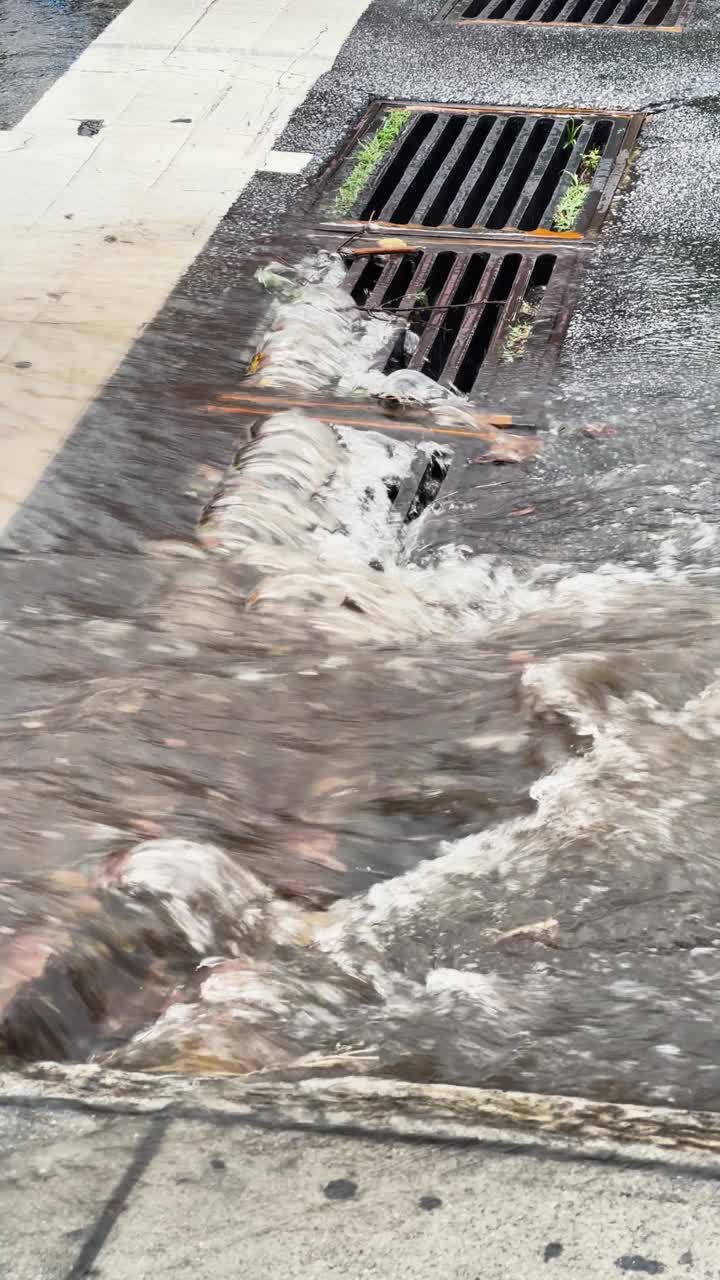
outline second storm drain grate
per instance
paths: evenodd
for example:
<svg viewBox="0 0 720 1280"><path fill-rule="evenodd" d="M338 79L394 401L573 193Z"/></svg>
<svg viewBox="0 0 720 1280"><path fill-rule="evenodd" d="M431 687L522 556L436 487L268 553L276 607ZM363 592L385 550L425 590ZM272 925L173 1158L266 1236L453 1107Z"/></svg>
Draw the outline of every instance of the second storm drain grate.
<svg viewBox="0 0 720 1280"><path fill-rule="evenodd" d="M472 234L476 232L569 235L575 239L596 233L624 169L639 129L640 117L614 112L524 110L385 103L377 104L359 125L353 144L330 173L331 191L323 198L321 214L325 225L354 222Z"/></svg>
<svg viewBox="0 0 720 1280"><path fill-rule="evenodd" d="M646 29L677 32L683 29L690 7L690 0L452 0L439 14L440 19L464 24L503 23L566 26L600 26L635 31Z"/></svg>
<svg viewBox="0 0 720 1280"><path fill-rule="evenodd" d="M557 356L568 323L574 282L579 265L579 254L490 244L482 248L419 248L399 254L382 254L350 260L346 284L356 304L365 309L403 317L407 326L387 360L386 372L402 367L420 371L451 390L470 396L475 403L481 400L507 404L512 387L522 385L523 394L538 389L538 380Z"/></svg>

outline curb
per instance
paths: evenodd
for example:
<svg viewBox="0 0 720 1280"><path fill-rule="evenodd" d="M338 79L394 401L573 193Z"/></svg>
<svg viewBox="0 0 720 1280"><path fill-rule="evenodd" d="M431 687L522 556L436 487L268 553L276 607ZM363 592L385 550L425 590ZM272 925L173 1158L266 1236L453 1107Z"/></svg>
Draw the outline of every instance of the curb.
<svg viewBox="0 0 720 1280"><path fill-rule="evenodd" d="M307 1078L291 1082L267 1081L227 1075L193 1077L110 1070L91 1065L60 1065L47 1063L0 1072L0 1105L76 1109L134 1115L198 1118L275 1129L295 1129L442 1142L483 1143L516 1150L536 1148L578 1158L669 1165L720 1178L720 1113L597 1102L588 1099L359 1077Z"/></svg>

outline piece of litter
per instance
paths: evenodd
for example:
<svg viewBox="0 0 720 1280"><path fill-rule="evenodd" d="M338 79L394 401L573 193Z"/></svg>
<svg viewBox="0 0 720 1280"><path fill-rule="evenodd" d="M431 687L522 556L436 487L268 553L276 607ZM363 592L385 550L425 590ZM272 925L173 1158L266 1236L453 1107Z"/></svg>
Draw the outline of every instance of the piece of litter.
<svg viewBox="0 0 720 1280"><path fill-rule="evenodd" d="M91 137L97 135L104 126L104 120L100 119L85 119L78 125L77 134L81 136Z"/></svg>

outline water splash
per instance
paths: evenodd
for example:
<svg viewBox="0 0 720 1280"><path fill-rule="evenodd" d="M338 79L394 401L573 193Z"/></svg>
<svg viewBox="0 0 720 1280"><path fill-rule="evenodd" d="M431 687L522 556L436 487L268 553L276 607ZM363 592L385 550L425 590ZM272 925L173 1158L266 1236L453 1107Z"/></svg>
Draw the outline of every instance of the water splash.
<svg viewBox="0 0 720 1280"><path fill-rule="evenodd" d="M420 447L369 432L359 434L294 410L268 418L246 439L206 505L195 543L149 546L134 612L103 618L83 598L84 564L65 595L52 596L29 640L28 617L8 620L1 637L8 675L1 802L7 810L7 847L19 870L2 886L3 1036L9 1053L88 1058L148 1069L378 1073L717 1106L715 988L720 975L720 901L716 845L720 718L720 623L714 489L706 476L674 487L662 465L620 463L615 439L576 446L612 450L602 474L577 478L560 432L530 469L470 467L441 437ZM378 363L393 333L351 307L331 279L285 274L257 379L390 394ZM448 479L416 519L399 501L436 453L449 463ZM468 409L434 390L426 395L438 426Z"/></svg>

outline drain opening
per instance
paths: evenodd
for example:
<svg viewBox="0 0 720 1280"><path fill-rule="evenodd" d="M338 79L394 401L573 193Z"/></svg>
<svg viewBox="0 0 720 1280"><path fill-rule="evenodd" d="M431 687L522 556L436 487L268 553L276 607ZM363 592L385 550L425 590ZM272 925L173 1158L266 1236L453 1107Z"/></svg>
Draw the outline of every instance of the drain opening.
<svg viewBox="0 0 720 1280"><path fill-rule="evenodd" d="M398 525L405 525L414 521L434 502L449 471L452 458L452 449L425 447L416 456L411 471L402 478L388 477L385 483L388 496L392 505L392 518Z"/></svg>
<svg viewBox="0 0 720 1280"><path fill-rule="evenodd" d="M566 292L576 259L567 250L563 259L556 253L505 248L498 244L480 252L422 249L397 256L376 256L356 261L349 268L345 283L358 305L403 316L414 338L399 341L385 367L386 373L397 367L416 369L451 389L468 395L482 388L483 376L505 365L549 353L559 333L555 321L566 303Z"/></svg>
<svg viewBox="0 0 720 1280"><path fill-rule="evenodd" d="M613 114L447 108L406 108L406 124L349 206L344 193L355 190L358 167L378 134L377 120L387 121L398 109L383 103L370 118L356 150L342 165L335 196L324 203L329 219L347 218L415 228L503 231L571 230L582 235L590 230L600 204L605 209L620 175L619 170L639 127L639 118ZM559 203L575 176L586 190L571 227L554 225ZM574 0L576 8L586 0Z"/></svg>
<svg viewBox="0 0 720 1280"><path fill-rule="evenodd" d="M677 31L683 28L690 6L687 0L458 0L454 0L438 15L443 20L467 22L509 22L592 26L599 25L636 29L649 28L666 28Z"/></svg>
<svg viewBox="0 0 720 1280"><path fill-rule="evenodd" d="M431 455L421 476L416 492L405 517L404 523L409 523L417 519L436 499L450 466L450 456L446 453L439 451L435 451Z"/></svg>

